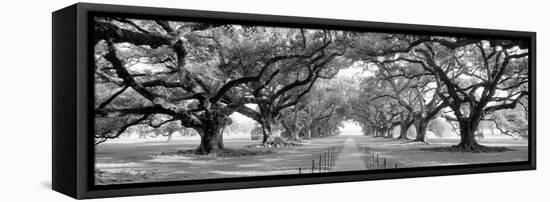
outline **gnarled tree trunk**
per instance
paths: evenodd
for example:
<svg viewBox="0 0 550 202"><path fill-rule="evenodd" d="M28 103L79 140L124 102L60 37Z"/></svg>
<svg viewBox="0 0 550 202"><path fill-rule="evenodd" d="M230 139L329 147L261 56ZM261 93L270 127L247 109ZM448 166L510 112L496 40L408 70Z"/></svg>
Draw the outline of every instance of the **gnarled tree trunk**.
<svg viewBox="0 0 550 202"><path fill-rule="evenodd" d="M428 123L422 120L418 120L415 124L416 128L416 136L413 142L423 143L427 143L426 133L427 129Z"/></svg>
<svg viewBox="0 0 550 202"><path fill-rule="evenodd" d="M203 123L201 127L194 129L199 133L201 137L201 142L199 146L195 151L196 154L208 154L214 152L219 151L224 149L223 138L223 130L228 122L227 117L214 111L208 112L205 116L209 118L202 120Z"/></svg>
<svg viewBox="0 0 550 202"><path fill-rule="evenodd" d="M386 137L387 135L387 129L380 129L379 134L378 133L379 137Z"/></svg>
<svg viewBox="0 0 550 202"><path fill-rule="evenodd" d="M305 134L304 139L308 139L307 140L311 139L311 130L309 129L305 129Z"/></svg>
<svg viewBox="0 0 550 202"><path fill-rule="evenodd" d="M296 123L294 123L294 126L284 123L282 124L285 129L285 130L288 135L288 141L291 142L299 142L300 140L299 136L300 130L300 129L297 125L296 127Z"/></svg>
<svg viewBox="0 0 550 202"><path fill-rule="evenodd" d="M396 127L390 126L388 130L387 128L387 133L386 138L391 139L393 138L393 131L395 128Z"/></svg>
<svg viewBox="0 0 550 202"><path fill-rule="evenodd" d="M218 126L213 125L210 127L205 127L198 129L196 129L198 133L199 133L201 137L201 141L199 146L195 151L196 154L207 154L221 150L225 149L224 148L223 140L222 127L218 125Z"/></svg>
<svg viewBox="0 0 550 202"><path fill-rule="evenodd" d="M459 144L450 148L454 151L467 152L484 152L497 151L505 148L496 148L498 147L493 148L484 146L478 144L475 138L475 133L477 130L480 120L481 119L474 116L464 120L459 120L460 134L461 139Z"/></svg>
<svg viewBox="0 0 550 202"><path fill-rule="evenodd" d="M408 139L407 134L408 130L412 124L412 122L407 122L405 121L400 124L400 134L398 138L399 139Z"/></svg>
<svg viewBox="0 0 550 202"><path fill-rule="evenodd" d="M489 147L478 144L475 138L475 134L481 121L482 117L482 113L478 111L474 111L468 118L462 119L458 119L460 131L460 137L461 139L458 145L452 146L450 150L460 152L501 152L508 150L504 147Z"/></svg>
<svg viewBox="0 0 550 202"><path fill-rule="evenodd" d="M294 141L300 141L299 135L299 131L293 130L293 131L289 133L289 140Z"/></svg>
<svg viewBox="0 0 550 202"><path fill-rule="evenodd" d="M262 146L269 147L277 147L290 146L294 146L295 144L294 143L290 143L281 138L281 132L282 132L278 124L274 121L273 117L264 117L264 120L262 125L263 133L264 134L262 142Z"/></svg>
<svg viewBox="0 0 550 202"><path fill-rule="evenodd" d="M380 135L380 130L378 129L376 129L372 132L374 133L374 137L379 137Z"/></svg>

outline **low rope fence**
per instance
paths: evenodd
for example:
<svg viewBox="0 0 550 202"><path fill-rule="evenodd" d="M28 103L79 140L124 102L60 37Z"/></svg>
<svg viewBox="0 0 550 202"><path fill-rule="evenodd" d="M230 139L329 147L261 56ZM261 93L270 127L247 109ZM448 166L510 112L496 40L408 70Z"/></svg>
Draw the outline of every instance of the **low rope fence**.
<svg viewBox="0 0 550 202"><path fill-rule="evenodd" d="M365 169L368 170L386 169L391 168L398 168L398 162L396 161L392 164L394 165L389 165L388 161L389 160L384 157L380 157L379 153L377 153L370 148L365 144L362 147Z"/></svg>
<svg viewBox="0 0 550 202"><path fill-rule="evenodd" d="M333 169L336 157L335 154L336 147L332 146L325 151L319 154L319 158L312 159L311 162L311 166L310 168L306 168L298 167L298 174L311 173L318 173L329 172Z"/></svg>
<svg viewBox="0 0 550 202"><path fill-rule="evenodd" d="M319 157L311 160L311 166L303 168L304 167L298 167L298 174L315 173L320 173L331 172L334 167L336 157L335 153L336 147L332 146L325 151L319 154ZM360 148L361 156L363 159L364 165L366 170L374 170L385 169L398 168L399 162L394 160L391 163L390 160L385 157L383 157L372 149L367 146L367 144L363 144Z"/></svg>

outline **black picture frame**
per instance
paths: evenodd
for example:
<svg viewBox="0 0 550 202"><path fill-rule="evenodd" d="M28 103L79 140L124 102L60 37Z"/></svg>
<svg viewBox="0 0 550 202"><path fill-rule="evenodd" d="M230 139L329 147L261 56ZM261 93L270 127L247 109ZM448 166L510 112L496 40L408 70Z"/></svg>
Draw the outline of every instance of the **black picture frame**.
<svg viewBox="0 0 550 202"><path fill-rule="evenodd" d="M420 25L341 20L219 12L161 8L141 7L82 3L78 3L52 13L53 54L52 58L53 84L53 102L52 189L78 199L138 195L188 192L297 185L418 177L528 170L536 170L536 32L528 32ZM485 37L495 37L528 40L530 48L529 55L530 68L529 73L529 157L527 162L495 163L415 168L405 168L369 171L356 171L302 175L261 176L257 177L180 181L96 186L93 182L94 162L93 127L93 104L94 100L91 61L93 46L90 39L93 28L92 17L98 15L112 15L130 17L143 17L157 19L184 20L194 20L214 22L228 22L242 24L255 24L292 27L326 28L362 31L393 32L405 32L413 34L429 34L461 36L474 38Z"/></svg>

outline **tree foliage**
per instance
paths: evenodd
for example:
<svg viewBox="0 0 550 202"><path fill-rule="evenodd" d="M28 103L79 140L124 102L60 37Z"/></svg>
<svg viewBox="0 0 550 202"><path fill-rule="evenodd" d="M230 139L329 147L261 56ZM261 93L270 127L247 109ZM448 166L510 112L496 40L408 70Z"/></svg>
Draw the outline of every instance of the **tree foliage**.
<svg viewBox="0 0 550 202"><path fill-rule="evenodd" d="M303 138L319 137L337 134L342 122L350 119L359 122L365 133L392 138L392 130L400 128L400 138L406 138L409 127L415 126L416 136L415 141L426 142L425 133L429 129L440 135L451 126L461 135L461 143L454 148L458 151L491 151L476 142L475 135L481 125L487 123L500 133L517 138L527 136L527 115L529 47L526 41L512 40L341 31L333 30L256 26L118 18L96 17L94 23L95 138L97 144L135 130L139 130L169 137L176 132L183 134L198 133L202 141L195 151L199 154L206 154L223 148L223 130L238 131L246 130L231 118L232 114L239 113L255 121L257 125L246 128L255 136L261 132L262 146L276 146L295 145ZM337 76L340 69L362 66L371 76L349 79ZM446 125L439 116L452 123Z"/></svg>

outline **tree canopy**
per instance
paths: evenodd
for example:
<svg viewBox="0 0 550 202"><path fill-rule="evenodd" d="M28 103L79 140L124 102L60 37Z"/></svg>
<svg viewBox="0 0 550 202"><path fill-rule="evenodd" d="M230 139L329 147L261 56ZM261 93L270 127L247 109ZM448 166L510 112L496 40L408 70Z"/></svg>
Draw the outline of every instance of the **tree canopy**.
<svg viewBox="0 0 550 202"><path fill-rule="evenodd" d="M441 122L431 127L430 122L444 119L457 126L462 141L453 148L459 151L490 151L490 148L477 144L475 137L481 122L487 122L494 131L517 138L527 136L529 43L519 40L466 38L449 36L434 36L258 26L118 18L96 17L94 21L95 123L97 144L120 136L136 127L154 129L155 133L167 135L179 130L193 130L201 136L201 142L195 152L202 154L224 149L223 130L232 123L231 114L239 113L255 121L257 125L254 131L262 134L261 146L299 145L300 139L338 134L338 129L343 121L352 120L361 124L365 133L393 138L392 131L398 127L401 131L399 137L406 139L409 128L414 125L417 142L426 142L425 134L428 129L445 130ZM358 67L369 73L368 77L339 77L340 70Z"/></svg>

